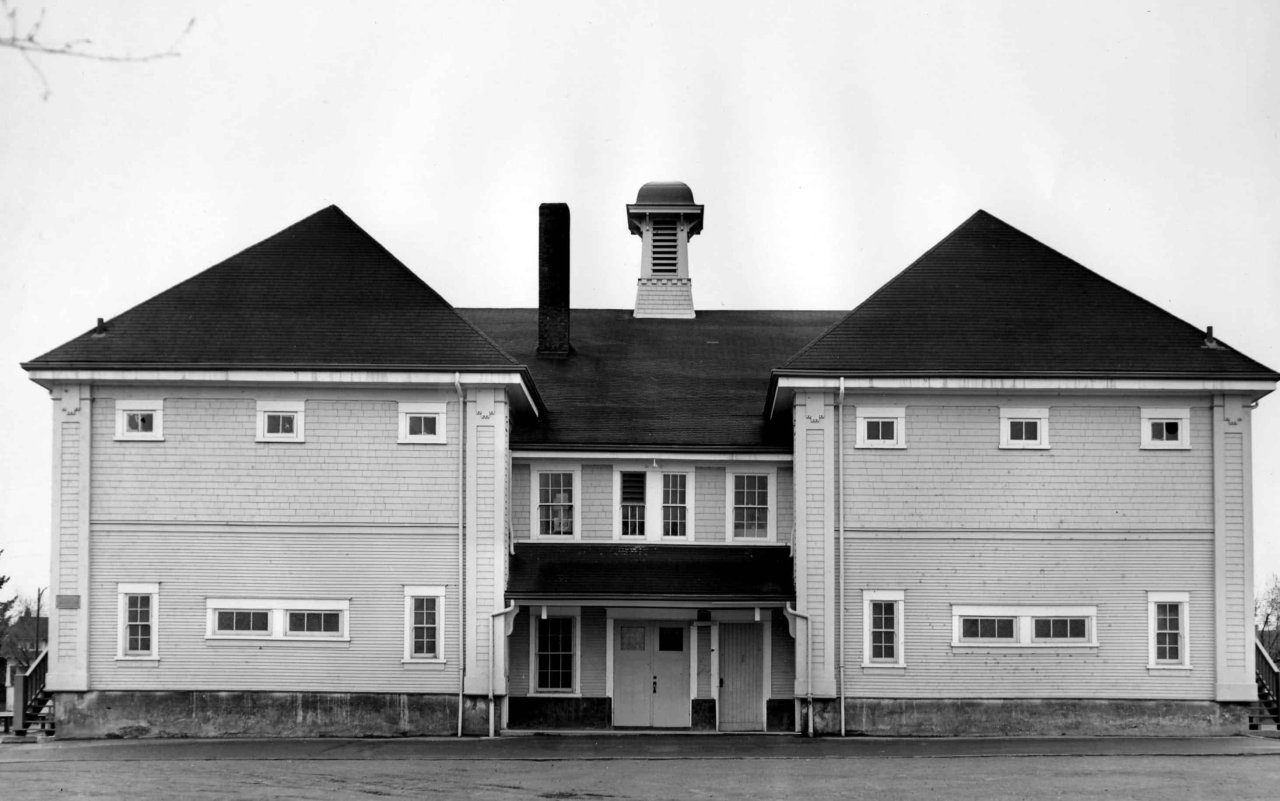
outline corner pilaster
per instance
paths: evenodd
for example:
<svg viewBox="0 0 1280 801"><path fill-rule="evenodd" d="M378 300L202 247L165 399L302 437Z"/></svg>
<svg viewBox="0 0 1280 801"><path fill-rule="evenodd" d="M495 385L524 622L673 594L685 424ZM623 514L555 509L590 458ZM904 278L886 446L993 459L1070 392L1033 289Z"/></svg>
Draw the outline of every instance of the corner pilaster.
<svg viewBox="0 0 1280 801"><path fill-rule="evenodd" d="M834 513L834 396L828 392L797 392L794 405L794 484L796 519L795 546L796 609L808 617L808 637L804 636L804 626L796 626L797 671L795 691L798 696L809 693L807 673L812 675L812 695L834 697L836 693L836 640Z"/></svg>
<svg viewBox="0 0 1280 801"><path fill-rule="evenodd" d="M89 385L66 385L53 388L52 514L51 587L53 599L49 632L49 658L48 689L60 691L85 691L89 689L88 672L89 635L91 445L92 435L92 393Z"/></svg>
<svg viewBox="0 0 1280 801"><path fill-rule="evenodd" d="M504 390L492 388L468 388L463 422L466 427L466 580L464 590L466 602L466 668L463 691L471 695L486 695L490 690L490 670L494 695L506 693L506 641L504 621L494 619L493 613L503 610L507 564L506 557L510 458L508 448L509 408Z"/></svg>

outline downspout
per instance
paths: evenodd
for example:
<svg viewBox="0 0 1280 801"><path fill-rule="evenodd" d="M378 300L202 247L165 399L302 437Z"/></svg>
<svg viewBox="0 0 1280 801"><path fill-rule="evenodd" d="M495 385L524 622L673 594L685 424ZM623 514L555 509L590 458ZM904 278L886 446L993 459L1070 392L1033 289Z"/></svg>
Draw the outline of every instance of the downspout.
<svg viewBox="0 0 1280 801"><path fill-rule="evenodd" d="M843 406L845 395L845 379L842 375L839 380L839 388L837 404L837 424L836 493L838 528L837 541L839 550L838 561L839 570L838 605L840 623L838 660L840 716L840 729L842 737L846 736L846 677L845 660L847 651L846 628L845 588L847 584L845 568L845 547L844 543L845 527L844 513L845 509L843 494L845 431L843 423Z"/></svg>
<svg viewBox="0 0 1280 801"><path fill-rule="evenodd" d="M805 635L806 689L806 703L808 714L807 736L812 738L814 729L813 716L812 674L811 657L811 639L810 620L808 615L797 611L793 605L784 606L784 613L793 618L800 618L804 620Z"/></svg>
<svg viewBox="0 0 1280 801"><path fill-rule="evenodd" d="M488 673L488 702L489 724L489 737L493 738L495 734L494 707L494 678L496 646L494 631L499 619L504 617L503 636L506 636L505 616L517 609L516 603L512 602L505 608L491 614L491 621L490 632L491 636L490 649L490 663Z"/></svg>
<svg viewBox="0 0 1280 801"><path fill-rule="evenodd" d="M463 711L466 661L465 652L465 501L464 493L465 473L465 441L466 419L465 401L460 380L460 373L456 372L454 383L459 405L458 507L458 621L459 643L459 673L457 727L457 737L463 737Z"/></svg>

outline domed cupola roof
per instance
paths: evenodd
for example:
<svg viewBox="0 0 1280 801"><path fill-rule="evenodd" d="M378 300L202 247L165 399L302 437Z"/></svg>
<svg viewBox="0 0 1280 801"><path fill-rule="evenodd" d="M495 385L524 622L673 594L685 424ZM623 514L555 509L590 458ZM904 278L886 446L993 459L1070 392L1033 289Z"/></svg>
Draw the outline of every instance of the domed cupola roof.
<svg viewBox="0 0 1280 801"><path fill-rule="evenodd" d="M643 185L638 193L635 205L657 205L661 206L696 205L691 189L685 184L681 182L650 182Z"/></svg>

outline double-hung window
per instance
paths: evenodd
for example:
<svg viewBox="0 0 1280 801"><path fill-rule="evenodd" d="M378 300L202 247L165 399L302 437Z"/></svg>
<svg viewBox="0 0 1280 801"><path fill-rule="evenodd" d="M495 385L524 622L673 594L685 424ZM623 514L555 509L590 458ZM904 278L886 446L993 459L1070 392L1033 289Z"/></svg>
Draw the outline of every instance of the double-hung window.
<svg viewBox="0 0 1280 801"><path fill-rule="evenodd" d="M1017 408L1001 407L1000 412L1001 437L1000 449L1049 449L1048 427L1049 421L1049 408Z"/></svg>
<svg viewBox="0 0 1280 801"><path fill-rule="evenodd" d="M118 641L117 658L123 660L153 660L158 658L158 617L159 583L122 583L117 586L118 600Z"/></svg>
<svg viewBox="0 0 1280 801"><path fill-rule="evenodd" d="M445 432L446 412L446 403L410 403L400 402L398 406L398 443L403 444L444 444L446 440Z"/></svg>
<svg viewBox="0 0 1280 801"><path fill-rule="evenodd" d="M775 539L777 486L775 469L743 470L730 470L726 472L727 516L728 539L732 541L749 542L770 542Z"/></svg>
<svg viewBox="0 0 1280 801"><path fill-rule="evenodd" d="M665 472L658 470L630 470L623 468L614 472L616 508L614 530L616 540L682 541L693 539L693 518L691 506L693 495L693 472Z"/></svg>
<svg viewBox="0 0 1280 801"><path fill-rule="evenodd" d="M1188 644L1189 624L1188 614L1189 592L1148 592L1149 646L1149 668L1164 669L1190 669L1190 664Z"/></svg>
<svg viewBox="0 0 1280 801"><path fill-rule="evenodd" d="M1141 423L1141 450L1190 450L1190 408L1150 408L1144 407L1140 409Z"/></svg>
<svg viewBox="0 0 1280 801"><path fill-rule="evenodd" d="M257 442L305 442L304 421L305 401L265 401L259 400L257 404Z"/></svg>
<svg viewBox="0 0 1280 801"><path fill-rule="evenodd" d="M405 662L443 662L443 650L441 633L444 620L444 602L445 588L441 586L406 586L404 590L405 606Z"/></svg>
<svg viewBox="0 0 1280 801"><path fill-rule="evenodd" d="M539 614L540 607L532 607L534 613L531 617L532 671L535 692L572 694L577 692L579 637L578 615L576 609L548 609L545 614Z"/></svg>
<svg viewBox="0 0 1280 801"><path fill-rule="evenodd" d="M163 400L116 400L116 409L115 440L163 441Z"/></svg>
<svg viewBox="0 0 1280 801"><path fill-rule="evenodd" d="M534 490L533 519L535 537L561 539L577 539L579 530L579 505L577 496L581 473L575 469L547 469L533 471Z"/></svg>
<svg viewBox="0 0 1280 801"><path fill-rule="evenodd" d="M856 416L856 431L855 448L881 448L900 449L906 447L905 428L905 407L871 407L858 406Z"/></svg>
<svg viewBox="0 0 1280 801"><path fill-rule="evenodd" d="M905 658L903 650L903 619L904 591L863 590L863 617L864 625L863 648L863 667L905 667Z"/></svg>

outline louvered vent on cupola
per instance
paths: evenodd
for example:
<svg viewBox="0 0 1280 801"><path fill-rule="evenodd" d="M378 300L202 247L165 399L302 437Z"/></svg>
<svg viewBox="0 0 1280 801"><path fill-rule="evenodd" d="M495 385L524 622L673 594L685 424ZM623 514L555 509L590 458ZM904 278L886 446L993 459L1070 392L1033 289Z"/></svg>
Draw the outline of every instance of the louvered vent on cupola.
<svg viewBox="0 0 1280 801"><path fill-rule="evenodd" d="M693 318L695 314L692 298L688 248L689 239L702 231L703 206L695 204L692 193L687 185L677 182L646 183L639 191L636 202L627 206L629 227L632 233L642 237L642 255L641 276L638 281L635 316L642 318Z"/></svg>

